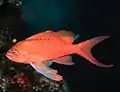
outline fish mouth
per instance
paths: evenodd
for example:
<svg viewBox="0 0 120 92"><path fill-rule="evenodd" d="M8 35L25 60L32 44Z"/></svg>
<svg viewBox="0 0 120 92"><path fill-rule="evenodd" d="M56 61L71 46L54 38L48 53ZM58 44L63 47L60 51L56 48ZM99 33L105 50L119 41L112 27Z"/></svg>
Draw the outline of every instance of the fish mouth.
<svg viewBox="0 0 120 92"><path fill-rule="evenodd" d="M7 52L6 55L6 57L12 57L12 54L11 54Z"/></svg>
<svg viewBox="0 0 120 92"><path fill-rule="evenodd" d="M18 61L20 60L15 58L15 56L14 58L12 54L8 53L7 52L6 56L8 59L14 62L20 63L24 63L22 61Z"/></svg>
<svg viewBox="0 0 120 92"><path fill-rule="evenodd" d="M13 55L9 53L6 53L6 57L11 60L13 60Z"/></svg>
<svg viewBox="0 0 120 92"><path fill-rule="evenodd" d="M10 60L16 62L15 58L10 55L11 54L6 54L6 57Z"/></svg>
<svg viewBox="0 0 120 92"><path fill-rule="evenodd" d="M11 56L7 55L6 56L8 59L12 60Z"/></svg>

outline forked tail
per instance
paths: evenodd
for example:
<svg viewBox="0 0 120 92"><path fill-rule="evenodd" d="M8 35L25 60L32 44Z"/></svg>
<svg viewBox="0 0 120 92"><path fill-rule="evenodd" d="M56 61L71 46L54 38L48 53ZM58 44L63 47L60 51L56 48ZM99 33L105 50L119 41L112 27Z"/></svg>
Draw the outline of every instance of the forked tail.
<svg viewBox="0 0 120 92"><path fill-rule="evenodd" d="M83 57L88 60L95 65L101 67L111 67L115 65L106 65L99 62L94 58L91 52L92 47L104 40L110 37L108 36L98 36L100 37L96 37L92 39L88 40L78 44L77 46L78 50L77 48L77 54Z"/></svg>

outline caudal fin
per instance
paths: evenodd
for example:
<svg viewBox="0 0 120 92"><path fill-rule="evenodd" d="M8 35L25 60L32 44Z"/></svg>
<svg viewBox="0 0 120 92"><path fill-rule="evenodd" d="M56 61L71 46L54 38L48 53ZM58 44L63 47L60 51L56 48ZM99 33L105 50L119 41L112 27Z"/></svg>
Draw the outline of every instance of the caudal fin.
<svg viewBox="0 0 120 92"><path fill-rule="evenodd" d="M94 58L91 52L92 47L104 40L110 37L108 36L98 36L100 37L96 37L92 39L88 40L78 44L77 46L79 49L78 51L77 49L77 54L83 57L88 60L95 65L101 67L111 67L115 65L106 65L99 62Z"/></svg>

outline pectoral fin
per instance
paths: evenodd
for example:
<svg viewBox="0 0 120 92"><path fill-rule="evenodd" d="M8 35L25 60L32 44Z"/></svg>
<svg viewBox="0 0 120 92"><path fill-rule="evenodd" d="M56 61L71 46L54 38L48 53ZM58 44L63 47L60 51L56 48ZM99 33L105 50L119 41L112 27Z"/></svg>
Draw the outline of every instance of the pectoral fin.
<svg viewBox="0 0 120 92"><path fill-rule="evenodd" d="M54 61L47 61L45 62L46 66L51 66L53 62Z"/></svg>
<svg viewBox="0 0 120 92"><path fill-rule="evenodd" d="M72 62L72 56L65 56L58 58L54 60L51 60L57 63L67 65L72 65L76 63Z"/></svg>
<svg viewBox="0 0 120 92"><path fill-rule="evenodd" d="M58 71L48 67L43 63L30 63L30 64L37 72L42 74L48 78L52 80L59 81L63 79L62 76L58 75L57 73Z"/></svg>

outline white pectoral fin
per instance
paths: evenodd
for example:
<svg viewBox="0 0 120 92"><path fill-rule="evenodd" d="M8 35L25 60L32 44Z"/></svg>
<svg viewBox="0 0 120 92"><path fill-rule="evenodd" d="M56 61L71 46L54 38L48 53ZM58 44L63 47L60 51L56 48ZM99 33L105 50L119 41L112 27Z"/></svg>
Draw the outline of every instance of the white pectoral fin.
<svg viewBox="0 0 120 92"><path fill-rule="evenodd" d="M30 64L37 72L42 74L48 78L56 81L59 81L63 79L62 76L61 76L57 74L57 70L55 70L51 68L50 68L43 63L36 64L30 63Z"/></svg>
<svg viewBox="0 0 120 92"><path fill-rule="evenodd" d="M45 64L47 66L51 66L53 62L54 61L48 60L50 61L46 61Z"/></svg>

